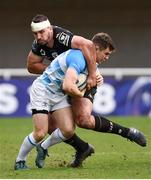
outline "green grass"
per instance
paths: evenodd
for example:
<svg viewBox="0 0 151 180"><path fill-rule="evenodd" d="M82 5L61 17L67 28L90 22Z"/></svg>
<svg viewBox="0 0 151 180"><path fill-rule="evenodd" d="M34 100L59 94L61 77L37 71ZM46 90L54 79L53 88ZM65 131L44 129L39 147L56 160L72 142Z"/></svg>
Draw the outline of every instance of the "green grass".
<svg viewBox="0 0 151 180"><path fill-rule="evenodd" d="M36 154L35 148L29 155L27 162L31 169L23 171L13 171L14 162L21 144L25 136L31 132L32 128L32 122L30 118L20 118L13 119L1 118L0 121L0 178L5 179L52 179L70 179L74 178L79 179L86 178L93 179L97 178L102 179L132 179L143 179L141 178L151 179L151 119L146 117L131 117L127 118L117 117L113 117L109 119L128 127L135 127L143 131L147 138L148 142L148 146L143 148L138 145L116 135L95 132L88 130L81 129L77 129L77 134L82 138L95 146L95 154L86 160L83 167L75 169L66 166L70 162L74 153L73 148L63 143L54 146L49 149L50 156L46 160L45 167L42 169L36 169L34 162Z"/></svg>

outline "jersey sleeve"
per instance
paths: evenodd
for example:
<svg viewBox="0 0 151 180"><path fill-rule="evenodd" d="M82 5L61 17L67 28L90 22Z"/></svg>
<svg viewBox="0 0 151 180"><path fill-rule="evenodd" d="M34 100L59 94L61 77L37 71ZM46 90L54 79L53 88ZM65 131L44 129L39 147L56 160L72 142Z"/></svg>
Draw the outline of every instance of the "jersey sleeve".
<svg viewBox="0 0 151 180"><path fill-rule="evenodd" d="M41 56L40 49L39 45L37 44L35 40L34 39L32 46L31 50L32 50L33 53L39 56Z"/></svg>
<svg viewBox="0 0 151 180"><path fill-rule="evenodd" d="M70 50L70 53L68 55L66 59L67 67L70 68L74 68L77 72L79 74L85 70L86 66L86 61L81 51L79 50Z"/></svg>
<svg viewBox="0 0 151 180"><path fill-rule="evenodd" d="M55 36L54 40L55 38L58 42L64 46L65 46L69 49L71 49L71 42L73 37L73 33L72 33L66 29L56 26L54 26L54 33L55 31L54 36Z"/></svg>

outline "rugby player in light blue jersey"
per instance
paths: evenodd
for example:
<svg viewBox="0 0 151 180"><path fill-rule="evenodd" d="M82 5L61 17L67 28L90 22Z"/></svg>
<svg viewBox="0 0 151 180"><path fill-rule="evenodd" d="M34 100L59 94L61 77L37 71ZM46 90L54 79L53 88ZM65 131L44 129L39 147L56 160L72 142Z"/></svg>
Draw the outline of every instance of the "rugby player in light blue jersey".
<svg viewBox="0 0 151 180"><path fill-rule="evenodd" d="M124 127L109 120L99 115L92 115L92 104L91 100L95 93L92 91L88 91L86 90L85 94L79 90L76 84L78 78L78 74L83 73L87 73L87 65L84 56L80 50L69 50L58 56L49 66L40 77L35 80L32 85L30 94L31 102L32 114L34 125L34 131L26 137L22 145L18 156L16 160L15 167L17 167L18 160L26 161L27 154L29 153L34 146L38 144L42 140L40 132L46 132L46 134L43 134L43 139L49 130L40 131L43 127L41 119L48 120L48 113L51 112L57 122L57 129L44 141L38 145L39 149L36 161L37 166L43 167L46 154L43 152L53 145L69 139L73 136L75 128L75 123L82 128L90 129L96 131L101 132L105 132L117 134L132 141L133 141L141 146L146 146L146 140L145 136L141 132L134 128L130 128ZM95 45L96 51L96 59L98 64L109 59L110 54L114 51L114 47L112 43L111 39L109 35L105 33L99 33L94 36L92 40ZM89 101L89 107L87 112L87 119L84 119L80 116L76 122L73 116L74 112L71 105L68 102L68 95L70 95L76 104L76 99L83 98L87 101ZM73 167L77 167L82 164L83 159L76 159ZM39 127L36 126L36 122L41 122L41 126Z"/></svg>

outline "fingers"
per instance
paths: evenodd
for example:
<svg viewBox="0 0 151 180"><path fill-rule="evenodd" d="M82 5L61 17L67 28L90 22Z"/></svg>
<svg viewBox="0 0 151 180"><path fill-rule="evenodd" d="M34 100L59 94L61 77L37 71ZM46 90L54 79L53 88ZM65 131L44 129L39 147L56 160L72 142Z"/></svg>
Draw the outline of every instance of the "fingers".
<svg viewBox="0 0 151 180"><path fill-rule="evenodd" d="M87 89L89 90L97 85L98 86L102 85L104 82L103 76L101 75L99 71L97 71L95 76L91 77L93 76L88 76L87 81Z"/></svg>
<svg viewBox="0 0 151 180"><path fill-rule="evenodd" d="M96 76L97 82L97 86L99 86L103 84L104 80L102 75L101 74L97 74Z"/></svg>
<svg viewBox="0 0 151 180"><path fill-rule="evenodd" d="M87 80L87 89L89 90L94 87L95 87L97 83L96 79L95 81L93 80L89 80L91 79Z"/></svg>
<svg viewBox="0 0 151 180"><path fill-rule="evenodd" d="M89 90L94 87L96 86L97 82L96 78L96 74L92 75L93 74L89 75L88 74L87 83L87 89Z"/></svg>

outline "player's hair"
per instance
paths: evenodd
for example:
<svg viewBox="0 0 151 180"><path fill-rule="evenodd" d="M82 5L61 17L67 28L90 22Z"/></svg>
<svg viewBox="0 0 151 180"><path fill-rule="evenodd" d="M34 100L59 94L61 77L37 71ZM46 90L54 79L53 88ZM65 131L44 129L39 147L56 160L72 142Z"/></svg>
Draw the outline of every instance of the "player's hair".
<svg viewBox="0 0 151 180"><path fill-rule="evenodd" d="M102 49L105 49L109 47L110 51L114 51L115 50L115 46L113 40L112 39L107 33L101 32L102 33L98 33L94 35L92 39L93 43L99 46L101 50Z"/></svg>
<svg viewBox="0 0 151 180"><path fill-rule="evenodd" d="M37 14L34 18L33 16L32 22L36 23L41 22L48 20L48 17L42 14Z"/></svg>

